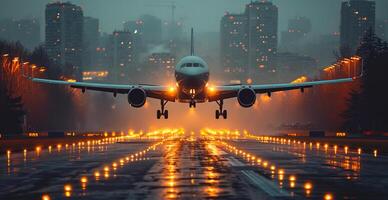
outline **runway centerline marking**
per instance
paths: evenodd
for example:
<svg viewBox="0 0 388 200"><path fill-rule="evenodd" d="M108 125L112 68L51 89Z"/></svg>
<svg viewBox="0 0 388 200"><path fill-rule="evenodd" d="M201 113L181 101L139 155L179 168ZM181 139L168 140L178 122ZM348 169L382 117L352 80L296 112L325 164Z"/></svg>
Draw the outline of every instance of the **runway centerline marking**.
<svg viewBox="0 0 388 200"><path fill-rule="evenodd" d="M291 196L290 193L285 190L279 188L271 181L262 176L257 173L256 173L251 170L242 170L241 173L255 186L261 189L265 192L272 197L289 197Z"/></svg>

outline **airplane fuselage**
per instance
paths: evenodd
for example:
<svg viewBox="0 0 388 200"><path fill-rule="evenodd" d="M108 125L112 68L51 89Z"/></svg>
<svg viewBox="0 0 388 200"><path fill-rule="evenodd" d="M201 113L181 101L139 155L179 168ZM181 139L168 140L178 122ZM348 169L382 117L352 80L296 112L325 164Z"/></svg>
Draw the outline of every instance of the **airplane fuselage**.
<svg viewBox="0 0 388 200"><path fill-rule="evenodd" d="M177 84L177 101L185 103L202 103L206 101L206 87L208 83L209 79L209 68L206 62L201 58L197 56L187 56L182 58L175 68L175 76Z"/></svg>

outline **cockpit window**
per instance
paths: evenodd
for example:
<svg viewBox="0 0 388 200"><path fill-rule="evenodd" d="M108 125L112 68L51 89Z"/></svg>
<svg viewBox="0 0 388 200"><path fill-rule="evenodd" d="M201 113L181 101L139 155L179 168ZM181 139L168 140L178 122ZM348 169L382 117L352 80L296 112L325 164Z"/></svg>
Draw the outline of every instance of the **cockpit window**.
<svg viewBox="0 0 388 200"><path fill-rule="evenodd" d="M188 63L181 65L181 68L186 67L199 67L204 68L204 65L199 63Z"/></svg>

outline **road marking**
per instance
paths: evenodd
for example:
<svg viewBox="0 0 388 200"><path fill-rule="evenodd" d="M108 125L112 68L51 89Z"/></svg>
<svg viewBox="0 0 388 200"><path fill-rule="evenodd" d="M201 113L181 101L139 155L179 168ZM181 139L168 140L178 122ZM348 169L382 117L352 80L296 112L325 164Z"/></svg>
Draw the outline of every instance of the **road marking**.
<svg viewBox="0 0 388 200"><path fill-rule="evenodd" d="M261 189L265 192L272 197L289 197L291 196L290 193L285 190L281 189L278 187L271 181L260 175L256 173L251 170L241 170L242 174L246 176L253 185Z"/></svg>
<svg viewBox="0 0 388 200"><path fill-rule="evenodd" d="M228 160L228 161L231 166L235 167L239 167L248 166L245 164L233 157L230 157L226 159Z"/></svg>

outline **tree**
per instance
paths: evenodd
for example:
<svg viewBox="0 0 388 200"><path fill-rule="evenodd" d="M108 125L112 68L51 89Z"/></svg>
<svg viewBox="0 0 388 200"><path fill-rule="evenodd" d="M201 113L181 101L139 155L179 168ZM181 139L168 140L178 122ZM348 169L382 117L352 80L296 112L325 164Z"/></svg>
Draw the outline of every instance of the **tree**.
<svg viewBox="0 0 388 200"><path fill-rule="evenodd" d="M362 57L363 61L364 75L362 79L361 88L360 92L351 92L347 111L342 114L345 119L344 127L348 130L353 131L363 131L367 130L380 131L388 131L388 93L385 92L388 86L387 78L388 70L388 45L379 38L370 30L365 36L360 46L357 51L357 54Z"/></svg>

